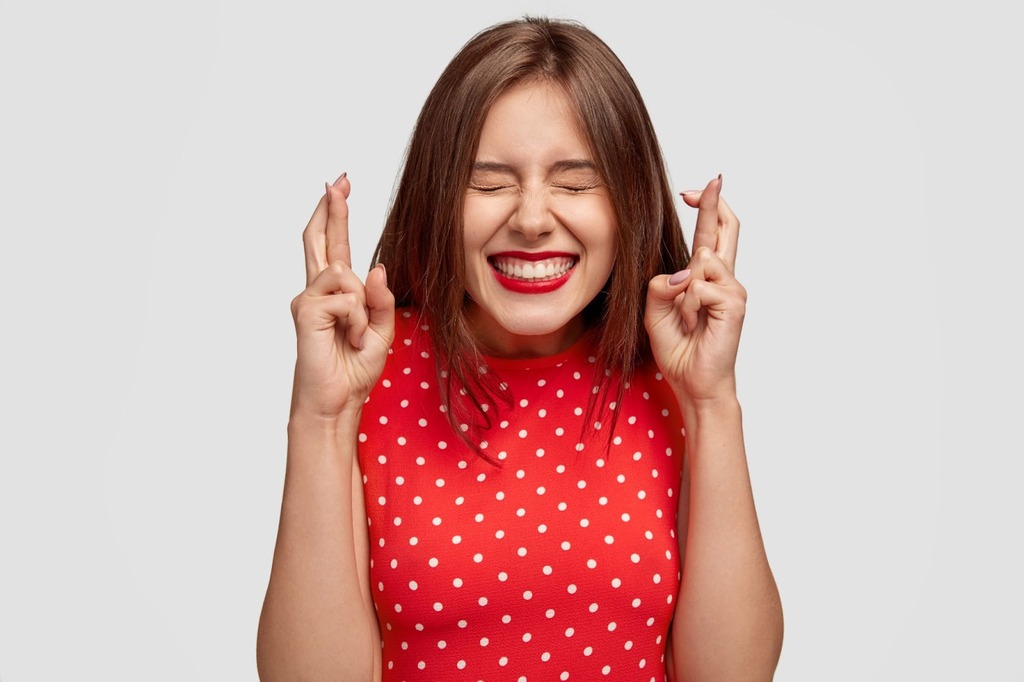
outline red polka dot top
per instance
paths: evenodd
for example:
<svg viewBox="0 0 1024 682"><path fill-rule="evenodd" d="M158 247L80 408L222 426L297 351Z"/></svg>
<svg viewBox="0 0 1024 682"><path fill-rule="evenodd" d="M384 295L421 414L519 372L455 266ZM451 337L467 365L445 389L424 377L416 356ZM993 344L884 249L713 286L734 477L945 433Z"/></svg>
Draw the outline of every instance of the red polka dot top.
<svg viewBox="0 0 1024 682"><path fill-rule="evenodd" d="M486 407L495 419L478 444L498 465L479 457L454 434L443 412L427 324L412 311L400 309L395 340L384 371L364 407L358 439L370 536L370 581L382 639L384 680L665 680L665 650L680 579L676 522L683 443L682 423L671 390L652 363L639 369L626 391L610 442L599 422L580 440L595 382L593 349L586 337L559 355L529 360L487 359L487 370L500 379L510 401L495 400Z"/></svg>

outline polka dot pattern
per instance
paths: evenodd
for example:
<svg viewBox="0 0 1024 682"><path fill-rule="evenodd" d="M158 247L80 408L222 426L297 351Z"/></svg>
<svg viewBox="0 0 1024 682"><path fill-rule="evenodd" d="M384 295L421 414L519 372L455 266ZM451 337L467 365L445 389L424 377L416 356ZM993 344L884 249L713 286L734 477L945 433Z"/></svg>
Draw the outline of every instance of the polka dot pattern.
<svg viewBox="0 0 1024 682"><path fill-rule="evenodd" d="M398 311L396 337L382 377L364 406L359 438L359 459L363 475L371 547L371 583L382 637L384 682L421 679L595 680L599 679L664 680L665 647L680 576L675 526L683 431L671 391L652 366L639 368L618 406L621 411L610 436L611 413L588 414L587 406L595 384L593 350L585 339L558 356L528 360L489 360L487 371L498 376L512 400L487 400L494 427L478 436L483 450L502 466L489 464L453 435L441 411L432 350L423 324L411 310ZM595 420L605 427L591 433Z"/></svg>

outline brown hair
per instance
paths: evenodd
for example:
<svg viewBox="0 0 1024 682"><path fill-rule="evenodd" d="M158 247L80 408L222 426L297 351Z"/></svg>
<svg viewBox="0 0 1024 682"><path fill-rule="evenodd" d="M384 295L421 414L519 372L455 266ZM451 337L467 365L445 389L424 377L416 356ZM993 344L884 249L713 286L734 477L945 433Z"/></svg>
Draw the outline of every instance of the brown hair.
<svg viewBox="0 0 1024 682"><path fill-rule="evenodd" d="M590 411L612 391L620 401L626 383L648 348L643 322L645 288L652 276L684 268L689 260L662 157L648 112L631 76L607 45L580 23L529 17L489 27L471 39L450 62L427 98L416 124L399 184L373 261L387 264L390 284L398 305L416 307L429 323L446 414L454 430L479 452L462 423L490 425L482 406L485 396L494 395L493 376L479 372L480 354L464 313L463 204L484 121L493 102L511 86L529 80L545 80L560 87L576 110L581 130L591 146L597 168L607 186L617 220L615 265L605 289L583 314L597 344L597 377L602 388L591 402ZM468 400L452 401L452 395L464 393ZM619 379L614 387L609 379L617 370Z"/></svg>

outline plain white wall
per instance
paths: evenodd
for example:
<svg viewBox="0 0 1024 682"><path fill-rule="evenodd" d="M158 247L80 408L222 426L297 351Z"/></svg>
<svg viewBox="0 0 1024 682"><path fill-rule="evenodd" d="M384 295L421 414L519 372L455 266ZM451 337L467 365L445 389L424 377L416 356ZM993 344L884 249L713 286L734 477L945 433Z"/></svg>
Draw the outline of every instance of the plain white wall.
<svg viewBox="0 0 1024 682"><path fill-rule="evenodd" d="M519 0L500 6L466 2L389 3L306 2L290 8L226 0L147 3L97 1L0 5L0 302L5 319L0 364L0 680L255 680L254 637L273 550L282 484L294 338L288 303L303 287L301 231L327 180L349 171L357 270L367 265L418 108L449 57L479 28L527 13L579 18L607 41L631 70L647 100L678 190L698 187L722 171L725 195L743 222L738 275L751 293L739 367L751 472L767 548L784 600L788 631L777 680L1024 680L1023 639L1021 449L1009 427L1021 410L1020 292L1014 267L1021 244L1020 40L1014 23L991 2L953 10L921 2L813 3L580 3ZM689 231L694 214L679 204Z"/></svg>

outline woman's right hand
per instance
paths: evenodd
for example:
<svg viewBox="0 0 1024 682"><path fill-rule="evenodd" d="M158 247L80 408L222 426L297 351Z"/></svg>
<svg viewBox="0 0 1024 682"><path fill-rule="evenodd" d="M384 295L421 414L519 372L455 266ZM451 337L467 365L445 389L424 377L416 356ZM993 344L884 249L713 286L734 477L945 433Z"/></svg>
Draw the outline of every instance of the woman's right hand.
<svg viewBox="0 0 1024 682"><path fill-rule="evenodd" d="M326 190L303 233L306 268L306 289L292 301L291 308L297 335L297 353L291 413L336 420L346 410L358 411L382 372L387 354L394 337L394 296L388 288L385 268L380 264L368 273L365 285L351 269L347 198L350 192L350 183L344 174L332 185L326 185Z"/></svg>

